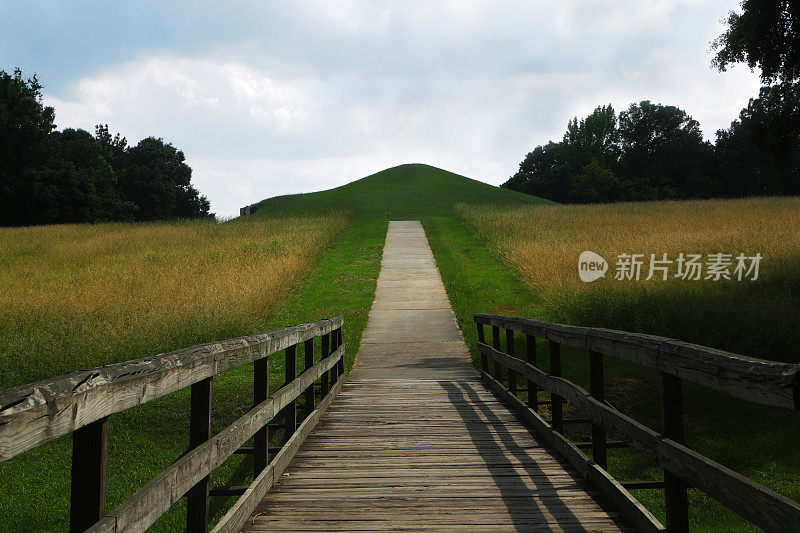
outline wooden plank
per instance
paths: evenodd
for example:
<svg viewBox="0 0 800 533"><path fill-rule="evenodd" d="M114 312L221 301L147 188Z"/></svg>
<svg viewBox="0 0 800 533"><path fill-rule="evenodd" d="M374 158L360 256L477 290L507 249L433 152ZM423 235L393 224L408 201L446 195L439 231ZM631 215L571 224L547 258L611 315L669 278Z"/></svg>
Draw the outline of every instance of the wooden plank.
<svg viewBox="0 0 800 533"><path fill-rule="evenodd" d="M193 347L141 359L66 374L45 380L0 391L0 463L21 453L107 416L156 399L214 375L268 356L289 346L340 327L344 319L339 316L328 320Z"/></svg>
<svg viewBox="0 0 800 533"><path fill-rule="evenodd" d="M500 338L499 327L496 326L492 326L492 346L496 349L500 350ZM494 368L494 378L498 380L502 380L502 367L499 363L495 361Z"/></svg>
<svg viewBox="0 0 800 533"><path fill-rule="evenodd" d="M296 430L297 424L297 412L295 399L292 399L283 410L284 436L284 440L288 441ZM296 344L286 348L285 353L285 362L284 369L285 377L284 384L289 385L296 377L297 368L296 353Z"/></svg>
<svg viewBox="0 0 800 533"><path fill-rule="evenodd" d="M515 530L522 527L526 530L531 527L548 528L550 523L554 527L579 526L584 532L588 527L592 531L604 531L596 528L605 526L607 531L618 531L619 529L608 516L573 516L553 517L546 512L539 515L517 516L505 518L488 515L463 515L459 517L413 516L402 519L402 527L469 527L481 529L485 526L496 527L501 526ZM398 521L394 516L355 519L348 516L337 518L310 517L299 521L293 516L286 519L270 516L268 517L256 517L243 531L258 531L260 525L266 528L261 531L269 531L286 529L293 530L372 530L377 527L382 528L397 527Z"/></svg>
<svg viewBox="0 0 800 533"><path fill-rule="evenodd" d="M342 327L340 326L335 330L335 334L337 338L337 348L344 344L343 337ZM338 363L337 372L339 376L345 376L345 369L344 358L341 358Z"/></svg>
<svg viewBox="0 0 800 533"><path fill-rule="evenodd" d="M304 372L314 366L314 338L307 340L304 344ZM315 387L312 386L308 388L305 394L305 404L307 412L311 412L313 410L315 403Z"/></svg>
<svg viewBox="0 0 800 533"><path fill-rule="evenodd" d="M159 474L133 495L107 515L117 519L117 531L143 531L148 527L176 501L192 487L221 464L293 399L300 395L306 388L337 362L344 352L344 345L335 354L317 364L309 371L302 374L289 384L280 389L268 399L246 413L231 425L204 443L190 451Z"/></svg>
<svg viewBox="0 0 800 533"><path fill-rule="evenodd" d="M531 335L526 335L526 361L533 366L538 367L536 348L536 338ZM528 392L527 405L537 412L539 404L538 399L538 388L532 380L528 379L526 382Z"/></svg>
<svg viewBox="0 0 800 533"><path fill-rule="evenodd" d="M210 439L212 427L212 400L213 394L212 377L191 385L189 437L189 444L190 450L196 448ZM206 475L187 492L187 531L204 533L208 530L209 510L209 497L210 475Z"/></svg>
<svg viewBox="0 0 800 533"><path fill-rule="evenodd" d="M329 335L323 335L321 338L321 361L328 357L330 350ZM321 377L320 392L321 396L326 396L328 393L330 385L329 380L329 373L324 373Z"/></svg>
<svg viewBox="0 0 800 533"><path fill-rule="evenodd" d="M590 392L593 398L600 402L605 402L604 387L604 378L603 355L597 352L589 350L590 380ZM591 436L592 442L592 460L602 468L607 470L606 433L602 426L596 424L592 424Z"/></svg>
<svg viewBox="0 0 800 533"><path fill-rule="evenodd" d="M548 530L558 530L561 523L577 529L620 531L619 516L599 505L597 492L587 491L583 478L541 446L483 386L473 382L469 386L483 392L484 399L474 400L471 393L456 407L450 405L449 396L440 389L435 395L396 395L394 387L383 387L378 395L373 388L366 399L355 406L348 398L365 390L348 386L295 456L292 469L278 479L247 524L247 530L262 528L272 530L366 530L375 527L393 530L462 527L470 529L490 530L500 524L528 529L529 524L546 523ZM395 394L391 402L381 403L382 394ZM440 398L440 405L434 408L427 403L432 398ZM484 403L486 395L491 399L491 406Z"/></svg>
<svg viewBox="0 0 800 533"><path fill-rule="evenodd" d="M506 347L506 353L515 358L515 348L514 329L505 329ZM511 393L515 395L518 393L517 388L516 375L513 371L509 371L508 374L509 389Z"/></svg>
<svg viewBox="0 0 800 533"><path fill-rule="evenodd" d="M268 462L269 434L269 428L266 424L262 429L257 430L253 437L253 477L256 478L265 469ZM254 407L266 400L269 396L269 358L262 358L254 362Z"/></svg>
<svg viewBox="0 0 800 533"><path fill-rule="evenodd" d="M106 495L107 461L109 421L107 416L73 433L71 474L70 515L70 532L82 532L100 520L106 512Z"/></svg>
<svg viewBox="0 0 800 533"><path fill-rule="evenodd" d="M265 471L249 486L247 490L227 512L211 532L215 533L225 533L239 531L245 523L255 508L274 483L276 479L280 477L293 458L299 446L315 426L345 382L344 375L337 382L320 402L315 410L302 422L293 435L276 456ZM328 361L336 363L345 351L342 344ZM324 364L327 360L323 360L318 365Z"/></svg>
<svg viewBox="0 0 800 533"><path fill-rule="evenodd" d="M635 421L608 405L597 401L583 389L565 379L550 376L520 360L512 358L483 344L481 348L491 358L496 358L506 365L511 366L519 373L535 381L545 390L562 396L582 410L593 422L616 432L620 439L663 468L678 476L687 484L703 491L746 519L767 530L788 531L800 524L800 504L789 499L729 469ZM540 428L540 433L547 438L547 428Z"/></svg>
<svg viewBox="0 0 800 533"><path fill-rule="evenodd" d="M551 403L552 425L553 430L563 434L563 406L564 402L562 397L556 394L551 394ZM561 348L560 344L554 341L549 341L550 375L558 377L561 376ZM498 360L497 364L501 364Z"/></svg>
<svg viewBox="0 0 800 533"><path fill-rule="evenodd" d="M378 490L389 487L393 490L411 489L472 491L473 490L483 490L491 487L490 491L498 488L501 493L507 488L514 488L527 491L532 493L540 491L549 492L556 490L584 488L584 479L576 480L568 476L541 476L537 477L527 476L507 476L500 478L495 478L490 475L480 477L434 478L429 476L414 478L406 476L402 477L391 477L356 479L349 479L337 478L322 480L311 479L299 480L292 477L285 490L337 488L344 493L356 489L367 489L374 488Z"/></svg>
<svg viewBox="0 0 800 533"><path fill-rule="evenodd" d="M522 511L538 507L544 507L550 509L562 509L568 507L579 509L597 509L602 507L593 498L600 495L598 491L588 492L572 491L558 494L541 494L534 497L508 497L498 496L486 497L456 496L443 498L398 496L386 497L367 497L358 499L358 508L368 510L383 510L416 508L428 510L472 511L477 510L495 511L502 508L507 510ZM307 509L316 511L330 509L348 509L352 510L356 507L349 502L314 499L304 492L297 492L293 498L291 493L268 493L256 510L276 508L278 503L282 508L293 509Z"/></svg>
<svg viewBox="0 0 800 533"><path fill-rule="evenodd" d="M482 323L476 323L478 335L478 342L485 343L485 333L484 328ZM488 358L482 354L481 357L481 369L487 373L489 369L488 364Z"/></svg>
<svg viewBox="0 0 800 533"><path fill-rule="evenodd" d="M249 525L244 531L378 531L437 531L457 529L470 529L469 525L458 526L457 524L447 525L440 525L436 524L426 525L422 523L410 524L406 527L399 527L391 521L371 521L367 522L309 523L292 523L273 526L266 523L262 526L258 524ZM550 532L554 533L567 532L575 533L579 532L584 533L589 525L591 531L599 533L609 531L622 531L618 526L610 525L603 528L593 524L572 524L553 526L542 525L536 526L522 524L521 530L531 532ZM495 526L488 524L483 524L472 528L484 531L508 531L511 527L507 524Z"/></svg>
<svg viewBox="0 0 800 533"><path fill-rule="evenodd" d="M550 425L535 412L510 393L498 382L484 373L483 378L492 390L508 403L513 410L521 415L522 419L546 439L551 446L571 463L573 467L577 469L585 479L600 490L633 524L638 530L652 532L665 532L666 528L642 505L604 470L588 460L571 442L562 435L554 431Z"/></svg>
<svg viewBox="0 0 800 533"><path fill-rule="evenodd" d="M662 392L661 396L663 435L677 443L684 444L684 435L681 379L672 375L662 372ZM688 533L689 528L687 485L678 476L669 471L664 470L664 491L666 520L670 533Z"/></svg>
<svg viewBox="0 0 800 533"><path fill-rule="evenodd" d="M784 363L759 359L663 337L598 328L580 327L544 322L531 319L479 314L474 316L476 322L494 327L510 328L536 337L558 342L565 345L584 348L654 368L658 370L730 395L757 403L800 410L800 364Z"/></svg>

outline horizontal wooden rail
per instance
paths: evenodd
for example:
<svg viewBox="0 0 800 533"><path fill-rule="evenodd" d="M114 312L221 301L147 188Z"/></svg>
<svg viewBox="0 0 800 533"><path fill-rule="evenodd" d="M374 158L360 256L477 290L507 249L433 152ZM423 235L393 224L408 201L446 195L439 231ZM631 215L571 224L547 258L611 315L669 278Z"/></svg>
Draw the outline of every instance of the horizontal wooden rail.
<svg viewBox="0 0 800 533"><path fill-rule="evenodd" d="M547 443L563 457L567 459L583 478L602 492L632 523L638 532L662 533L666 530L658 521L643 505L630 495L625 488L595 462L588 460L574 444L558 432L538 414L487 373L482 371L482 378L497 395L511 406L525 421L542 435Z"/></svg>
<svg viewBox="0 0 800 533"><path fill-rule="evenodd" d="M589 328L577 328L518 318L476 315L479 332L478 346L484 368L482 376L492 389L507 401L559 451L585 475L597 476L595 470L605 463L607 429L620 440L664 469L664 483L669 531L688 531L687 486L696 487L755 524L770 531L794 531L800 529L800 504L772 491L692 450L683 443L683 427L681 401L681 377L744 398L744 390L758 390L756 402L794 408L794 401L786 402L784 392L796 386L798 365L769 362L691 345L691 351L669 351L662 347L679 341ZM659 369L662 373L662 408L664 415L664 431L659 433L623 414L603 400L602 354L617 356ZM592 388L591 393L560 375L560 365L554 373L548 373L537 366L499 349L499 342L486 343L480 331L484 325L506 329L506 345L511 346L514 331L523 331L529 339L542 338L550 342L551 357L561 352L556 347L566 338L572 346L589 348ZM508 368L508 376L515 375L527 379L533 390L540 389L579 408L593 425L592 446L596 462L588 461L576 445L564 437L560 419L549 424L527 405L502 384L502 367ZM706 353L697 364L686 361L687 353ZM595 333L605 339L604 343L589 341ZM494 376L486 371L490 359L495 366ZM627 341L609 342L610 336L621 339L627 335L631 337ZM574 333L581 329L582 340L571 334L564 334L568 330ZM696 379L702 368L708 375L705 379ZM613 488L601 479L600 487ZM645 348L637 353L640 341ZM610 490L612 498L619 491ZM714 363L721 367L713 372ZM742 388L733 386L738 381Z"/></svg>
<svg viewBox="0 0 800 533"><path fill-rule="evenodd" d="M252 493L239 487L210 488L210 474L233 454L244 451L254 456L254 479L260 479L274 446L269 446L269 428L273 419L279 418L287 443L278 448L274 461L289 461L306 432L296 432L301 428L311 428L338 389L343 378L345 348L341 337L342 317L191 348L148 358L72 373L36 383L0 391L0 460L6 460L66 433L73 432L70 531L144 531L180 498L187 496L187 531L208 531L209 495ZM106 512L105 502L109 415L139 405L187 387L191 387L189 450L111 512ZM219 373L253 362L254 401L249 411L214 437L211 433L213 377ZM283 350L284 354L284 385L269 396L269 356ZM303 343L305 367L297 374L297 347ZM302 397L305 417L298 428L297 400ZM314 337L320 337L320 360L314 364ZM315 407L317 379L321 381L319 403ZM242 447L252 437L253 447Z"/></svg>
<svg viewBox="0 0 800 533"><path fill-rule="evenodd" d="M154 356L71 373L45 380L0 391L0 462L7 460L27 450L74 431L104 417L156 399L223 372L250 363L317 336L327 334L341 327L344 320L340 317L229 340L197 346Z"/></svg>
<svg viewBox="0 0 800 533"><path fill-rule="evenodd" d="M476 314L475 323L516 331L569 346L583 348L650 367L700 385L757 403L800 410L800 364L783 363L753 358L663 337L598 328L582 327L544 322L532 319L481 314Z"/></svg>
<svg viewBox="0 0 800 533"><path fill-rule="evenodd" d="M106 518L116 520L115 532L144 531L198 482L216 469L261 428L293 400L301 396L313 382L336 365L345 352L342 345L338 350L277 391L265 401L256 406L218 434L192 450L159 474L133 495L108 514Z"/></svg>
<svg viewBox="0 0 800 533"><path fill-rule="evenodd" d="M212 533L222 533L237 532L241 529L256 507L262 500L267 492L280 477L287 467L305 438L316 425L321 417L343 385L344 379L340 378L314 412L302 422L294 434L265 470L260 474L214 528Z"/></svg>

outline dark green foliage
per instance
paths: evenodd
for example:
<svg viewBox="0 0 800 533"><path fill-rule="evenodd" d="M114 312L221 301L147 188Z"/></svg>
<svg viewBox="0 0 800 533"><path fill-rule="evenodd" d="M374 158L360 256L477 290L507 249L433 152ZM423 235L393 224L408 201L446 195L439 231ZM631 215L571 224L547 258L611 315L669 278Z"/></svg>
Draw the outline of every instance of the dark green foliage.
<svg viewBox="0 0 800 533"><path fill-rule="evenodd" d="M25 80L20 70L16 69L12 75L0 70L0 224L29 223L33 216L28 209L40 195L47 192L45 176L54 159L54 147L50 133L54 128L54 108L42 106L40 94L41 86L36 77Z"/></svg>
<svg viewBox="0 0 800 533"><path fill-rule="evenodd" d="M714 41L713 46L718 51L713 63L723 72L729 64L746 63L751 69L760 68L762 80L766 83L772 83L779 80L786 82L800 80L800 4L795 0L743 0L742 4L743 14L730 13L726 22L728 27L725 33Z"/></svg>
<svg viewBox="0 0 800 533"><path fill-rule="evenodd" d="M120 188L125 198L139 207L135 214L136 220L159 220L173 218L195 218L208 215L209 201L190 185L191 169L185 162L184 153L162 140L150 137L142 140L134 147L128 148L121 160L119 171Z"/></svg>
<svg viewBox="0 0 800 533"><path fill-rule="evenodd" d="M728 130L718 130L716 147L704 140L698 122L680 108L643 101L620 113L618 124L611 106L598 107L587 119L570 121L562 142L538 146L520 163L519 171L502 186L563 203L583 203L793 194L800 194L800 87L787 83L763 88L758 99L753 99Z"/></svg>
<svg viewBox="0 0 800 533"><path fill-rule="evenodd" d="M725 181L723 185L726 195L735 196L781 194L795 195L800 193L800 86L789 82L761 88L759 98L751 99L747 107L740 114L739 119L733 122L728 130L718 130L717 135L717 151L720 168L720 175Z"/></svg>
<svg viewBox="0 0 800 533"><path fill-rule="evenodd" d="M148 138L129 148L125 139L110 134L107 125L97 126L95 136L83 130L66 129L61 132L55 131L54 109L41 104L41 85L35 77L25 80L18 68L12 75L0 70L0 226L120 220L148 220L174 218L195 218L209 216L209 202L190 185L191 170L184 162L183 153L160 139Z"/></svg>
<svg viewBox="0 0 800 533"><path fill-rule="evenodd" d="M708 196L706 191L713 169L713 147L704 141L698 122L680 108L643 101L632 105L620 115L619 135L622 154L618 171L621 176L637 180L649 192L640 194L648 197L655 194L655 199L664 199ZM627 199L638 199L634 180Z"/></svg>
<svg viewBox="0 0 800 533"><path fill-rule="evenodd" d="M610 201L617 197L620 185L613 169L618 165L620 155L619 132L616 115L612 105L598 107L585 119L578 121L577 117L569 122L562 142L539 146L529 153L520 165L520 170L502 186L564 203Z"/></svg>

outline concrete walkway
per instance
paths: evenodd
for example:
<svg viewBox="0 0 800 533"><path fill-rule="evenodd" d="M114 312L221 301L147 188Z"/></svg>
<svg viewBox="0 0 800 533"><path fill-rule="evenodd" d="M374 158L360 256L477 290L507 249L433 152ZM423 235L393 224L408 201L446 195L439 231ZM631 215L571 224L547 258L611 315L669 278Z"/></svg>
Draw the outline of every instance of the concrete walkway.
<svg viewBox="0 0 800 533"><path fill-rule="evenodd" d="M457 323L421 223L417 221L391 221L389 225L375 297L359 352L356 358L352 379L391 378L461 379L478 377L470 363L470 354Z"/></svg>

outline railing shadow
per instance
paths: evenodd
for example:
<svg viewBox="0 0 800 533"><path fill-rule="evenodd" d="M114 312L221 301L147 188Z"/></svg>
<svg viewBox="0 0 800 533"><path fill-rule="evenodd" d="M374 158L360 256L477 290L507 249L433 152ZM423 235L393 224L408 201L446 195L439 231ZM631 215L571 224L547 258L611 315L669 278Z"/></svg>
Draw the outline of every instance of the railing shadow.
<svg viewBox="0 0 800 533"><path fill-rule="evenodd" d="M513 436L501 420L491 426L478 420L481 415L490 420L496 415L482 400L471 383L464 381L441 381L440 383L465 425L466 429L500 493L516 531L529 529L532 521L537 520L555 529L566 527L578 531L585 530L577 517L559 494L558 490L568 489L570 485L558 487L550 481L546 466L540 464L539 460L514 441ZM579 480L572 476L576 489ZM525 471L526 479L520 472Z"/></svg>

